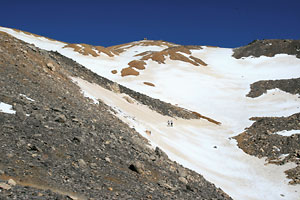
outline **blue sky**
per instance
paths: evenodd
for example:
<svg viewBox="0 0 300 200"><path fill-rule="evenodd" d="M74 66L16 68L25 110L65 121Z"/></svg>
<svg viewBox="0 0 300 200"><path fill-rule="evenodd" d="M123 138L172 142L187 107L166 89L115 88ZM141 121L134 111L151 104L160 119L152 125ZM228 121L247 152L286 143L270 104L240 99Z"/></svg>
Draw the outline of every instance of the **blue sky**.
<svg viewBox="0 0 300 200"><path fill-rule="evenodd" d="M271 1L267 0L238 1L232 0L169 0L97 0L54 0L50 1L36 0L2 0L0 7L0 26L20 29L62 41L73 43L86 43L96 45L109 46L139 40L145 38L159 40L164 40L185 45L209 45L225 47L236 47L245 45L255 39L271 39L275 38L300 39L300 0Z"/></svg>

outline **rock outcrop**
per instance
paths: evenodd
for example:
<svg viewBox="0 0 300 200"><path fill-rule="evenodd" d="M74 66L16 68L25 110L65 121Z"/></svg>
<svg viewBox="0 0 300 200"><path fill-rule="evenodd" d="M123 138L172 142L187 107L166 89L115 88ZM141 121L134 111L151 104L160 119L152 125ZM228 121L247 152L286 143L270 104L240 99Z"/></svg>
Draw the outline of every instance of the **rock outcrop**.
<svg viewBox="0 0 300 200"><path fill-rule="evenodd" d="M235 137L238 143L238 146L246 153L260 158L265 157L267 158L269 163L281 165L289 162L293 162L298 166L287 171L286 172L291 184L300 184L300 112L287 117L254 117L250 118L255 122L250 127L246 128L244 132ZM300 94L300 84L299 79L266 80L264 81L259 81L251 84L251 89L247 96L253 98L261 96L264 93L271 89L277 88L292 94ZM287 131L294 130L299 130L299 134L294 134L290 136L284 136L275 133L285 130Z"/></svg>
<svg viewBox="0 0 300 200"><path fill-rule="evenodd" d="M246 46L238 47L240 48L235 48L234 51L233 57L237 58L238 59L244 57L254 56L255 57L265 56L272 57L276 55L277 54L281 54L296 55L297 58L300 58L300 40L286 40L274 39L271 39L267 40L255 40Z"/></svg>

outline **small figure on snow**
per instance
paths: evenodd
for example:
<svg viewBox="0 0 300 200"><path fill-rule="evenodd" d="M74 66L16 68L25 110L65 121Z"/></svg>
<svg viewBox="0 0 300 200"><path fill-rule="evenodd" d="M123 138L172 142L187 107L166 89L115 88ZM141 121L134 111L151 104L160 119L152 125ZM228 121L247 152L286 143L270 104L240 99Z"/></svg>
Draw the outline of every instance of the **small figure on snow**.
<svg viewBox="0 0 300 200"><path fill-rule="evenodd" d="M168 123L167 126L169 127L173 127L173 121L172 120L168 120L167 123Z"/></svg>

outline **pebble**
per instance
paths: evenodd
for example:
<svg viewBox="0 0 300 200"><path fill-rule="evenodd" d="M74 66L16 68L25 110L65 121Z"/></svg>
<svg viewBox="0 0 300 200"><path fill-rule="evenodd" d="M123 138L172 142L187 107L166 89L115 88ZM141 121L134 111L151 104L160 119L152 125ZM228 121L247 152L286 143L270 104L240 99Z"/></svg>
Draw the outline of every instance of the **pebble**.
<svg viewBox="0 0 300 200"><path fill-rule="evenodd" d="M83 168L87 167L87 166L86 162L82 159L80 159L79 158L78 163L81 168Z"/></svg>
<svg viewBox="0 0 300 200"><path fill-rule="evenodd" d="M137 161L133 163L129 166L129 170L130 168L131 170L136 172L140 174L142 174L144 171L144 165L138 161Z"/></svg>
<svg viewBox="0 0 300 200"><path fill-rule="evenodd" d="M188 184L188 180L187 182L186 178L182 177L179 177L179 180L185 184Z"/></svg>
<svg viewBox="0 0 300 200"><path fill-rule="evenodd" d="M13 179L9 179L8 182L9 185L14 186L16 185L16 183Z"/></svg>
<svg viewBox="0 0 300 200"><path fill-rule="evenodd" d="M56 70L54 65L53 64L49 62L50 63L47 63L48 70L49 68L51 71L55 71Z"/></svg>
<svg viewBox="0 0 300 200"><path fill-rule="evenodd" d="M109 163L111 163L111 162L110 158L106 157L105 156L105 160Z"/></svg>
<svg viewBox="0 0 300 200"><path fill-rule="evenodd" d="M5 183L0 183L0 188L4 189L5 190L10 190L11 189L11 185L9 185Z"/></svg>

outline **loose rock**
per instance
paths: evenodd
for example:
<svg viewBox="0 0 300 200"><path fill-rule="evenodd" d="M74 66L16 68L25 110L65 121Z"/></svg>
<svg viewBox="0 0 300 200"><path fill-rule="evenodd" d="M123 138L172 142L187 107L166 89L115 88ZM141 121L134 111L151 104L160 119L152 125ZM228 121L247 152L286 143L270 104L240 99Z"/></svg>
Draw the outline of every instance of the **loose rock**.
<svg viewBox="0 0 300 200"><path fill-rule="evenodd" d="M13 179L9 179L8 182L9 185L14 186L16 185L16 183Z"/></svg>
<svg viewBox="0 0 300 200"><path fill-rule="evenodd" d="M5 190L10 190L11 189L11 185L9 185L5 183L0 183L0 188L4 189Z"/></svg>
<svg viewBox="0 0 300 200"><path fill-rule="evenodd" d="M51 71L55 71L55 66L51 63L47 63L48 70L49 68Z"/></svg>

